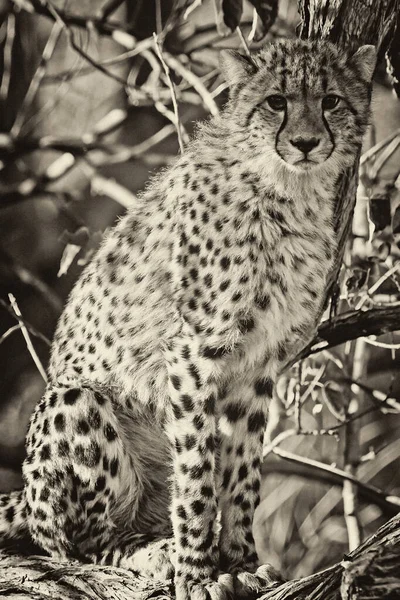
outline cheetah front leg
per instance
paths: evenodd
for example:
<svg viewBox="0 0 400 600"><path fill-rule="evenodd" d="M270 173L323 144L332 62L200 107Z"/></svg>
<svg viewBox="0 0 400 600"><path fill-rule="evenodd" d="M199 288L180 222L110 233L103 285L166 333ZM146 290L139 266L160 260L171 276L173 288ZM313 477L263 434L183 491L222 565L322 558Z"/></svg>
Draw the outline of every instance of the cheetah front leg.
<svg viewBox="0 0 400 600"><path fill-rule="evenodd" d="M225 600L231 597L233 590L233 581L230 575L219 576L219 553L216 522L217 514L217 500L215 479L216 411L216 395L212 385L203 383L202 373L204 369L203 359L195 355L193 339L180 340L172 344L166 356L168 367L171 410L167 431L173 446L173 481L171 514L176 550L175 590L177 600Z"/></svg>
<svg viewBox="0 0 400 600"><path fill-rule="evenodd" d="M235 592L240 596L247 596L264 591L279 580L278 573L269 565L258 566L258 562L252 530L254 512L260 501L260 487L263 441L269 401L272 393L272 380L267 377L256 380L255 384L238 387L223 400L220 407L221 415L219 424L221 444L221 488L220 493L221 511L220 560L222 569L235 575Z"/></svg>

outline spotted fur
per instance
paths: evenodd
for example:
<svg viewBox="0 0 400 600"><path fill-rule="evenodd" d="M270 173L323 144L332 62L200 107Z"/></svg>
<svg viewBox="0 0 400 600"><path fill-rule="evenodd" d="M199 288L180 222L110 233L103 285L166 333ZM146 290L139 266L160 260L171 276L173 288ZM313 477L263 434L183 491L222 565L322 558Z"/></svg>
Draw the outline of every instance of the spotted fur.
<svg viewBox="0 0 400 600"><path fill-rule="evenodd" d="M116 564L160 577L174 575L178 600L224 600L234 590L242 595L267 588L275 577L268 567L258 568L251 525L259 498L262 445L268 406L277 372L291 349L314 325L336 249L332 222L336 183L340 174L355 161L367 122L374 57L370 46L350 55L327 43L275 42L250 59L228 52L222 61L231 87L231 99L223 112L201 128L183 156L168 170L155 179L133 209L114 227L74 288L58 325L51 353L48 389L33 413L27 438L27 457L23 466L24 490L1 498L0 534L17 535L26 527L35 541L53 555Z"/></svg>

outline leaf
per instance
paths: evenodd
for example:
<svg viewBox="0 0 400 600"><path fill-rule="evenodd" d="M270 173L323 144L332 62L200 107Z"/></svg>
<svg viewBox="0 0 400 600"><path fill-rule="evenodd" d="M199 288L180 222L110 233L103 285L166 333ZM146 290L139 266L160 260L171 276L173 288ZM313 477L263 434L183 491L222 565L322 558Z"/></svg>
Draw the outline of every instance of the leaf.
<svg viewBox="0 0 400 600"><path fill-rule="evenodd" d="M347 279L345 283L348 293L350 294L358 292L362 287L365 284L368 272L367 269L363 269L354 267L352 270L352 274Z"/></svg>
<svg viewBox="0 0 400 600"><path fill-rule="evenodd" d="M317 402L313 404L312 413L314 415L320 414L322 412L323 406L321 403Z"/></svg>
<svg viewBox="0 0 400 600"><path fill-rule="evenodd" d="M380 261L385 262L389 255L390 254L391 246L388 242L382 242L377 244L373 244L373 246L374 256L378 258Z"/></svg>
<svg viewBox="0 0 400 600"><path fill-rule="evenodd" d="M75 232L64 231L61 236L60 240L61 242L75 244L81 246L85 245L88 241L90 237L90 233L88 228L84 226L80 226Z"/></svg>
<svg viewBox="0 0 400 600"><path fill-rule="evenodd" d="M373 224L375 228L375 231L382 231L386 226L390 225L391 221L391 212L390 197L387 195L383 195L381 196L376 196L372 198L369 203L369 213L368 215L369 219Z"/></svg>
<svg viewBox="0 0 400 600"><path fill-rule="evenodd" d="M56 277L61 277L67 273L77 254L81 251L82 247L87 246L90 240L90 233L88 228L84 226L78 228L75 232L64 231L60 240L66 244L60 261L60 266Z"/></svg>
<svg viewBox="0 0 400 600"><path fill-rule="evenodd" d="M52 163L48 166L44 174L48 180L53 180L61 178L64 175L74 166L76 160L74 155L68 152L65 152L60 156Z"/></svg>
<svg viewBox="0 0 400 600"><path fill-rule="evenodd" d="M224 22L231 30L232 32L235 31L239 24L242 16L243 11L242 0L222 0L222 7Z"/></svg>
<svg viewBox="0 0 400 600"><path fill-rule="evenodd" d="M82 267L89 263L93 256L96 252L103 238L103 231L95 231L90 237L90 238L85 246L84 251L82 257L78 259L77 264Z"/></svg>
<svg viewBox="0 0 400 600"><path fill-rule="evenodd" d="M261 37L264 37L274 23L278 13L278 0L249 0L255 9L260 19L262 26L262 33Z"/></svg>
<svg viewBox="0 0 400 600"><path fill-rule="evenodd" d="M237 25L232 28L226 24L228 22L232 24L237 20L237 16L235 17L235 12L237 13L237 7L236 12L233 6L232 10L230 4L238 4L242 5L242 0L213 0L213 4L214 8L216 24L219 35L224 36L228 35L235 29ZM227 11L228 17L226 22L225 13L225 7L228 3ZM240 23L240 16L239 21Z"/></svg>
<svg viewBox="0 0 400 600"><path fill-rule="evenodd" d="M60 262L60 267L56 277L61 277L67 273L70 267L76 256L81 250L81 246L74 244L67 244L64 249Z"/></svg>

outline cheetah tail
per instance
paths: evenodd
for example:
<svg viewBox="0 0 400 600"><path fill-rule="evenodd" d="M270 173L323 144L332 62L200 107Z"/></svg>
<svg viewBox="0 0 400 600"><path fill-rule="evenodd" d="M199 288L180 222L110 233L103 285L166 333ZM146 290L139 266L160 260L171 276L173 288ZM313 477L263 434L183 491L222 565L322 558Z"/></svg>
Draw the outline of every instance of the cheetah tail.
<svg viewBox="0 0 400 600"><path fill-rule="evenodd" d="M0 494L0 543L4 539L23 537L28 533L28 529L26 515L26 503L24 490L18 490L7 493Z"/></svg>

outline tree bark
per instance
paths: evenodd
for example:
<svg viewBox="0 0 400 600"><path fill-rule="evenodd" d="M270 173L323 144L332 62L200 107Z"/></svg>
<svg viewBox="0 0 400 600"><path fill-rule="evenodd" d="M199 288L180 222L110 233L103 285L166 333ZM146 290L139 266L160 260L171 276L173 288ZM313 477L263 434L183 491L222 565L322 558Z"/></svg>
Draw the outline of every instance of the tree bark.
<svg viewBox="0 0 400 600"><path fill-rule="evenodd" d="M0 597L16 599L54 600L59 598L65 600L146 600L151 597L166 600L174 599L172 581L159 581L139 578L125 569L81 564L76 562L62 562L40 556L25 556L0 552ZM341 562L319 573L302 579L285 582L258 596L261 600L335 600L393 600L400 597L400 515L394 517L353 552L345 556Z"/></svg>
<svg viewBox="0 0 400 600"><path fill-rule="evenodd" d="M400 326L400 303L396 303L388 306L374 307L365 311L356 310L350 311L340 314L333 318L322 323L319 327L316 335L312 341L291 361L293 363L319 351L333 347L358 338L373 335L380 335L399 330Z"/></svg>
<svg viewBox="0 0 400 600"><path fill-rule="evenodd" d="M371 44L376 46L378 50L378 60L383 57L386 52L391 49L400 10L400 0L299 0L298 4L302 22L299 35L304 39L326 39L344 47L356 48L365 44ZM339 185L335 213L335 228L337 233L338 251L334 267L331 273L326 291L324 308L333 293L336 285L346 243L351 226L356 197L359 160L354 165L342 178Z"/></svg>

